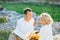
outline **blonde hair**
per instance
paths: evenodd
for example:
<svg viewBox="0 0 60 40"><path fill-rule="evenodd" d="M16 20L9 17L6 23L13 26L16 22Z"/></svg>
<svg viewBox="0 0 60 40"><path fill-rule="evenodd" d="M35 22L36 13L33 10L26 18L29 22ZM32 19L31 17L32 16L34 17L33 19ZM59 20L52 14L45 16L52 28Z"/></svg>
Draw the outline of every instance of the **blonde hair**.
<svg viewBox="0 0 60 40"><path fill-rule="evenodd" d="M44 15L48 16L51 21L50 25L51 24L53 23L53 20L51 16L49 15L51 14L45 13L41 13L40 17L42 17Z"/></svg>

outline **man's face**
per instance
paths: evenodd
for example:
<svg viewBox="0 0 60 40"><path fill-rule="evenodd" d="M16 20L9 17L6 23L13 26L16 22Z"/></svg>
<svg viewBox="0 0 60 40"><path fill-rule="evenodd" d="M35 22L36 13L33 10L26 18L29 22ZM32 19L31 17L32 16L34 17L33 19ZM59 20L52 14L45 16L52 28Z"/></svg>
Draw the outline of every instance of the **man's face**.
<svg viewBox="0 0 60 40"><path fill-rule="evenodd" d="M32 12L27 11L27 15L26 13L25 17L31 19L32 17Z"/></svg>

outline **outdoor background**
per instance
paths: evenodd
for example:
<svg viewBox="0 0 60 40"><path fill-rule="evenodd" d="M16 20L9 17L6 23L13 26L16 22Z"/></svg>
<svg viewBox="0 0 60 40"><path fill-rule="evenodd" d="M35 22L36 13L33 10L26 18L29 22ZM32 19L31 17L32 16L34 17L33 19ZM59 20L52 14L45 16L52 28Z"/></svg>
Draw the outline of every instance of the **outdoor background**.
<svg viewBox="0 0 60 40"><path fill-rule="evenodd" d="M8 40L8 38L11 32L15 29L18 18L19 19L24 17L23 12L24 8L28 7L32 9L33 13L33 17L35 18L35 17L40 15L40 14L44 12L48 12L52 17L54 21L52 26L53 30L52 28L53 33L53 37L55 35L60 35L60 0L0 0L0 40Z"/></svg>

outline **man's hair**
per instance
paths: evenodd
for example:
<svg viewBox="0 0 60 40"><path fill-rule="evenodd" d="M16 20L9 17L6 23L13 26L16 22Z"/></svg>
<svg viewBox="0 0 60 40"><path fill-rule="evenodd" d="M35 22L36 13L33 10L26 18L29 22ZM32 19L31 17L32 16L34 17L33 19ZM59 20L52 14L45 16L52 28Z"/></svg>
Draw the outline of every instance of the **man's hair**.
<svg viewBox="0 0 60 40"><path fill-rule="evenodd" d="M29 12L33 11L29 8L25 8L24 10L24 14L27 14L28 10Z"/></svg>
<svg viewBox="0 0 60 40"><path fill-rule="evenodd" d="M5 8L1 7L0 10L1 11Z"/></svg>

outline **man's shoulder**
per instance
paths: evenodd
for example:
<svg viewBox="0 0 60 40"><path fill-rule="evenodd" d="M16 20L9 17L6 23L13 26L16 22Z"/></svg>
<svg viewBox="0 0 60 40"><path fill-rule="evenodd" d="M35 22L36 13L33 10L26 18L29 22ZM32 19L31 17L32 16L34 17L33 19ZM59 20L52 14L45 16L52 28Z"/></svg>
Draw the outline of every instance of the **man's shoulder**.
<svg viewBox="0 0 60 40"><path fill-rule="evenodd" d="M24 18L22 18L17 21L20 22L24 20Z"/></svg>
<svg viewBox="0 0 60 40"><path fill-rule="evenodd" d="M33 17L32 19L34 19Z"/></svg>
<svg viewBox="0 0 60 40"><path fill-rule="evenodd" d="M32 18L33 23L34 22L34 18Z"/></svg>
<svg viewBox="0 0 60 40"><path fill-rule="evenodd" d="M34 20L34 18L31 19Z"/></svg>

